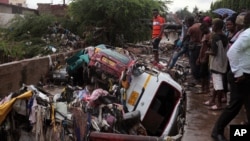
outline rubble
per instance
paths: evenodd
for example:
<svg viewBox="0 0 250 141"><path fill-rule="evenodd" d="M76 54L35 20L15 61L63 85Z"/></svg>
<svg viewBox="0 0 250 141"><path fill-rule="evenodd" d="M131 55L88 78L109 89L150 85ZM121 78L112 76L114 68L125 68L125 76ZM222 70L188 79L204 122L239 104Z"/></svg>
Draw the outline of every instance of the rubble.
<svg viewBox="0 0 250 141"><path fill-rule="evenodd" d="M150 138L154 140L165 140L178 138L183 134L183 130L185 118L185 92L181 85L167 73L160 70L157 67L150 65L150 57L146 56L137 56L130 51L119 48L111 48L105 45L98 45L100 46L86 48L66 60L66 66L60 65L52 70L50 80L65 81L65 82L60 92L55 94L50 93L43 88L49 84L31 85L25 85L18 91L11 94L1 101L0 110L1 124L1 140L20 140L24 138L27 140L90 140L112 140L117 136L120 140L123 139L131 141L134 139L146 140ZM16 98L22 97L26 97L19 100L22 104L16 104L14 109L12 103L17 102ZM3 112L7 105L9 105L9 110ZM17 110L21 105L24 112ZM21 133L13 137L14 132ZM60 72L65 74L59 76Z"/></svg>

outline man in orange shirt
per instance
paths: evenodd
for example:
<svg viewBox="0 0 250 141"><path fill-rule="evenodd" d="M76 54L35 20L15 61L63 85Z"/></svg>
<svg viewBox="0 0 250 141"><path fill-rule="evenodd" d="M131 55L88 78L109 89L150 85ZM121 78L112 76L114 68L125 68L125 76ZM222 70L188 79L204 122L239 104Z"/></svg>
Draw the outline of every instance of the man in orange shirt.
<svg viewBox="0 0 250 141"><path fill-rule="evenodd" d="M162 38L164 32L164 28L165 20L164 18L160 16L158 9L154 9L153 12L153 16L152 33L152 41L153 47L154 59L154 63L157 64L159 63L159 55L158 51L159 47L159 44Z"/></svg>

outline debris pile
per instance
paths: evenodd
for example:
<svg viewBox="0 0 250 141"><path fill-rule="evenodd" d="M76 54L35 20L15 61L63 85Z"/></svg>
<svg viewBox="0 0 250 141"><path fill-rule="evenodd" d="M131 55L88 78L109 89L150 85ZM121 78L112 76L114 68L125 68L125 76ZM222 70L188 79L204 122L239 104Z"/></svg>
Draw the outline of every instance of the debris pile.
<svg viewBox="0 0 250 141"><path fill-rule="evenodd" d="M46 49L50 50L54 53L57 52L61 52L67 50L71 50L76 49L82 47L84 47L84 44L81 38L77 35L73 33L67 29L63 28L60 24L56 22L54 25L48 26L48 33L42 36L41 39L43 41L47 44L47 48ZM50 45L54 43L55 43L59 46L54 47L56 46ZM59 50L61 51L56 51Z"/></svg>
<svg viewBox="0 0 250 141"><path fill-rule="evenodd" d="M149 66L146 59L141 58L126 50L119 48L113 48L102 44L95 47L88 47L80 51L66 60L67 64L64 66L54 68L50 74L50 80L64 81L63 89L59 93L53 94L44 89L47 84L31 85L25 85L18 91L10 94L0 101L0 124L1 128L0 133L0 140L34 140L38 141L49 140L76 140L81 141L94 140L98 141L107 140L111 140L118 135L120 140L127 140L132 141L138 139L144 140L148 139L165 141L171 139L180 140L185 122L185 93L177 82L168 74L160 71L155 66Z"/></svg>

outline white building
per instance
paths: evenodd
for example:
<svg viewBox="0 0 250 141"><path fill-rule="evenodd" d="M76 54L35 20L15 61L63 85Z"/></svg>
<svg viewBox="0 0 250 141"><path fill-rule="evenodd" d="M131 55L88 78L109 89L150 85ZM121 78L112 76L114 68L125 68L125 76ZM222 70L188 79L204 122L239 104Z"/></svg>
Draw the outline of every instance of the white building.
<svg viewBox="0 0 250 141"><path fill-rule="evenodd" d="M27 5L26 0L9 0L9 4L15 5L23 7L27 7Z"/></svg>

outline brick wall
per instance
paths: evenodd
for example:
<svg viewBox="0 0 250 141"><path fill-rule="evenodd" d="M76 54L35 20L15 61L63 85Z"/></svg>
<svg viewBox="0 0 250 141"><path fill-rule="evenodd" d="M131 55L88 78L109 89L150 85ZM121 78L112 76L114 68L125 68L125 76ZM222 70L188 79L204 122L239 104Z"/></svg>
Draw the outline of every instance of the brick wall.
<svg viewBox="0 0 250 141"><path fill-rule="evenodd" d="M8 4L9 2L9 0L0 0L0 3Z"/></svg>
<svg viewBox="0 0 250 141"><path fill-rule="evenodd" d="M38 10L40 14L53 14L53 15L61 17L66 16L67 5L57 5L47 4L39 3L37 4L38 6Z"/></svg>

